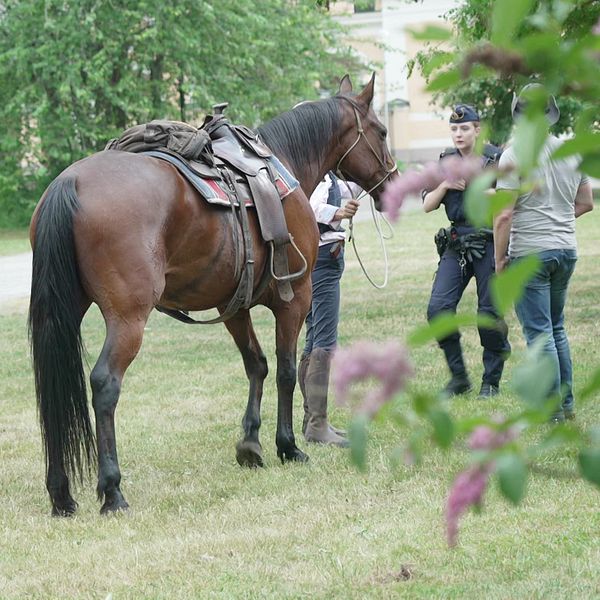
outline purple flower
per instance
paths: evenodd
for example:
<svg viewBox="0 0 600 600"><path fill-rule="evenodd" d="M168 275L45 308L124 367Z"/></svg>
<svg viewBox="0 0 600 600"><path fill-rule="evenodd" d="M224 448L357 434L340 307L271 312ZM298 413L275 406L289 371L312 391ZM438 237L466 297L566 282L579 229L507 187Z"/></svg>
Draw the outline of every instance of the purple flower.
<svg viewBox="0 0 600 600"><path fill-rule="evenodd" d="M458 523L461 516L468 508L474 505L480 505L492 471L493 467L491 463L485 463L485 464L473 466L459 474L455 479L448 498L446 511L447 533L448 542L449 546L455 546L457 541L458 533Z"/></svg>
<svg viewBox="0 0 600 600"><path fill-rule="evenodd" d="M474 156L462 158L457 156L450 156L437 163L433 162L427 163L421 171L409 170L399 176L386 186L382 195L382 201L383 209L390 221L396 222L401 208L407 196L420 194L422 190L433 190L445 180L452 184L462 179L468 182L481 172L482 166L480 158Z"/></svg>
<svg viewBox="0 0 600 600"><path fill-rule="evenodd" d="M513 427L503 430L498 430L488 426L483 425L475 428L470 437L468 443L470 448L474 450L484 450L491 451L502 447L515 439L518 435L518 431Z"/></svg>
<svg viewBox="0 0 600 600"><path fill-rule="evenodd" d="M458 523L462 514L471 506L480 504L490 476L495 468L494 460L485 460L484 462L471 466L456 477L448 497L446 515L448 543L451 547L456 544L458 533ZM467 443L472 450L492 451L501 448L515 439L519 433L515 427L511 427L501 430L483 424L474 429ZM493 419L500 427L506 422L502 416L498 416Z"/></svg>
<svg viewBox="0 0 600 600"><path fill-rule="evenodd" d="M360 341L350 347L336 350L333 360L333 374L332 379L338 404L343 405L348 403L350 388L355 382L371 378L378 380L380 385L366 394L359 406L360 411L372 417L379 411L381 407L399 391L404 388L408 379L413 373L413 369L409 359L407 349L399 343L394 341L383 343Z"/></svg>

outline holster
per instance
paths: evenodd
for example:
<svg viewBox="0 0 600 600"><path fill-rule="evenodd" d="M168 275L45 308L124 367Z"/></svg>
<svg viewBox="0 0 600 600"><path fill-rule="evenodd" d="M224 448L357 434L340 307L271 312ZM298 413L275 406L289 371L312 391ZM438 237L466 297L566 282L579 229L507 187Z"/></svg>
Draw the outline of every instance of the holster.
<svg viewBox="0 0 600 600"><path fill-rule="evenodd" d="M448 247L450 241L449 234L449 229L444 228L440 228L434 236L434 242L440 259Z"/></svg>

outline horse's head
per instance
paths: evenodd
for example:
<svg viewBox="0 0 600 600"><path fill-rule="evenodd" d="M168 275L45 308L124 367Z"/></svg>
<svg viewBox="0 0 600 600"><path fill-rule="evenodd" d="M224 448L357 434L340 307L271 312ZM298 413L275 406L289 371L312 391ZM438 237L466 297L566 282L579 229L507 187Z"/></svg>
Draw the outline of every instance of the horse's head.
<svg viewBox="0 0 600 600"><path fill-rule="evenodd" d="M396 164L387 146L387 130L377 117L372 107L374 89L375 73L361 92L353 95L350 77L346 74L341 82L337 97L342 115L342 133L339 138L340 158L336 166L344 177L357 183L374 198L376 208L380 210L380 196L387 181L397 175Z"/></svg>

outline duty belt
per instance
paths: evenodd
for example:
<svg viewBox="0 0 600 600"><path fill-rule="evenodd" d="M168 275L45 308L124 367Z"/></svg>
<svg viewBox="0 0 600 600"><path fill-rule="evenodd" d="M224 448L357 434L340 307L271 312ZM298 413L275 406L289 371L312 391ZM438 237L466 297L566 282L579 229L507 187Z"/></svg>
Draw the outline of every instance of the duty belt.
<svg viewBox="0 0 600 600"><path fill-rule="evenodd" d="M459 264L464 275L467 262L472 262L476 259L480 259L485 255L487 243L493 240L493 234L492 230L483 228L460 236L455 226L448 228L439 230L434 237L435 244L440 258L448 248L454 251L459 255Z"/></svg>

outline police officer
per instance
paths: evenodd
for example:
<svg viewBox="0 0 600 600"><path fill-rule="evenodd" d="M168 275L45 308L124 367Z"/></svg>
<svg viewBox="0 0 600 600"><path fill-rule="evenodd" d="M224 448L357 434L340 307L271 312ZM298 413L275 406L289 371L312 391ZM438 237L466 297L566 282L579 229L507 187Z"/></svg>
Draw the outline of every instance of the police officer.
<svg viewBox="0 0 600 600"><path fill-rule="evenodd" d="M495 269L494 264L493 238L490 230L477 229L468 221L464 208L464 192L466 184L464 180L444 181L435 189L422 191L424 211L431 212L443 204L452 227L440 231L436 239L440 260L434 282L427 313L428 320L443 312L455 312L464 291L472 277L476 278L479 314L492 316L497 321L497 328L491 329L479 327L479 335L483 353L484 370L479 396L483 398L493 397L499 393L499 386L505 360L510 352L510 346L507 339L507 327L494 308L490 296L489 281ZM480 118L474 107L460 103L454 109L450 117L450 133L455 147L445 150L440 156L440 161L449 156L467 157L473 155L477 138L480 133ZM443 351L452 377L443 391L450 396L467 393L472 389L463 358L459 331L437 341ZM491 166L498 162L501 151L496 147L486 143L481 159L484 167Z"/></svg>

